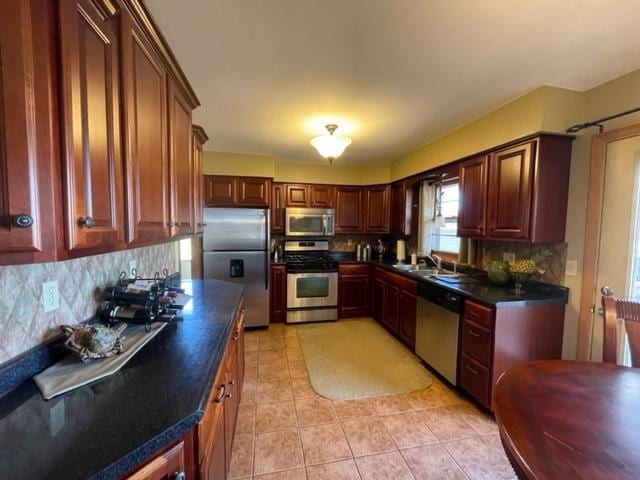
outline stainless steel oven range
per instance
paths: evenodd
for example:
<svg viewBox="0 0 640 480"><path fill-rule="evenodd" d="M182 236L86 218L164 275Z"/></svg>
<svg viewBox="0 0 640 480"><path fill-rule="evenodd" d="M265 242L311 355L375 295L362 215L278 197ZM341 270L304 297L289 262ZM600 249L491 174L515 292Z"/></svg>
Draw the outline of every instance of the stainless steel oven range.
<svg viewBox="0 0 640 480"><path fill-rule="evenodd" d="M284 248L284 257L287 268L287 308L286 323L293 323L321 321L337 320L338 289L338 263L330 257L328 241L311 241L286 241Z"/></svg>

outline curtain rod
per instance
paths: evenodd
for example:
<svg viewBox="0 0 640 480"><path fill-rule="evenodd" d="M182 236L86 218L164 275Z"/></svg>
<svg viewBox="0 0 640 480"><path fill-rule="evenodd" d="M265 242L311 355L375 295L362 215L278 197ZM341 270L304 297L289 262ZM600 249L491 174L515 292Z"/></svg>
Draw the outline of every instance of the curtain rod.
<svg viewBox="0 0 640 480"><path fill-rule="evenodd" d="M568 133L576 133L581 130L595 126L599 128L600 133L603 133L604 127L601 123L634 113L640 112L640 107L639 107L616 114L601 118L593 121L580 124L576 124L570 127L565 131Z"/></svg>

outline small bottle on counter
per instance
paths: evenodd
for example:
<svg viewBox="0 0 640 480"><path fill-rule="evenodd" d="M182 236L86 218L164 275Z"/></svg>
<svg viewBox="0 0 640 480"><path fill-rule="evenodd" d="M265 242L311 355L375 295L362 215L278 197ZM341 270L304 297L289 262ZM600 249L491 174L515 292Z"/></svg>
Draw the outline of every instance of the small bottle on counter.
<svg viewBox="0 0 640 480"><path fill-rule="evenodd" d="M369 244L367 244L364 248L364 260L366 261L370 261L371 255L371 248Z"/></svg>
<svg viewBox="0 0 640 480"><path fill-rule="evenodd" d="M411 265L417 265L417 255L414 251L412 254L411 252Z"/></svg>
<svg viewBox="0 0 640 480"><path fill-rule="evenodd" d="M356 261L362 261L363 259L363 251L362 246L361 244L357 244L356 247Z"/></svg>

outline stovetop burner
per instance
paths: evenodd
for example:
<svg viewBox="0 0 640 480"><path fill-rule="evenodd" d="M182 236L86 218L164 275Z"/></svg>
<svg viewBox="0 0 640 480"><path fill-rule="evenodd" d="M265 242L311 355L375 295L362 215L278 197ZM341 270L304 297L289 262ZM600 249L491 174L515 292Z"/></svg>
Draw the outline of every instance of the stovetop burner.
<svg viewBox="0 0 640 480"><path fill-rule="evenodd" d="M301 242L286 242L284 260L287 266L288 272L306 272L329 271L338 271L338 262L332 258L328 250L328 243L325 241L303 241Z"/></svg>

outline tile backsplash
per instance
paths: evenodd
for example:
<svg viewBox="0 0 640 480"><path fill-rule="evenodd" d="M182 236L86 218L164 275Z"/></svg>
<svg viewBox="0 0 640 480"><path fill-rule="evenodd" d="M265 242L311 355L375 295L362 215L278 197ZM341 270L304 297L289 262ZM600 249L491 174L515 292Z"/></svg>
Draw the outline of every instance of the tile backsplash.
<svg viewBox="0 0 640 480"><path fill-rule="evenodd" d="M59 326L63 324L74 324L87 319L95 314L99 305L99 293L101 289L117 281L121 271L129 271L130 262L135 261L139 274L143 276L151 276L157 271L162 272L166 267L171 273L178 270L178 254L177 243L173 242L165 244L122 251L59 262L0 267L0 364L43 342L59 333ZM59 309L48 313L44 313L42 301L42 283L58 280L59 298Z"/></svg>

